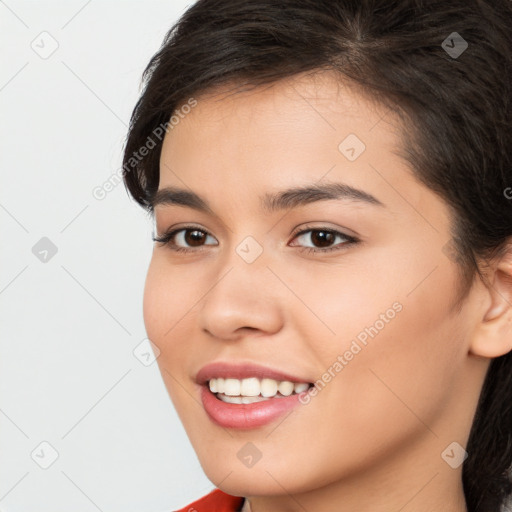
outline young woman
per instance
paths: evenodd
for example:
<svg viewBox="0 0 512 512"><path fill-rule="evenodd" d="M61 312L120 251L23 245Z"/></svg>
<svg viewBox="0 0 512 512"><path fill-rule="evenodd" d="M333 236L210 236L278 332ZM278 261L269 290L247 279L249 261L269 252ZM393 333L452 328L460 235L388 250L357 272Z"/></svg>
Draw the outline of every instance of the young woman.
<svg viewBox="0 0 512 512"><path fill-rule="evenodd" d="M144 89L133 113L124 152L124 179L129 193L155 218L155 244L144 293L144 317L148 336L160 351L158 363L171 398L205 472L217 488L182 511L500 512L511 492L512 434L512 59L512 5L508 0L201 0L192 5L170 32L144 72Z"/></svg>

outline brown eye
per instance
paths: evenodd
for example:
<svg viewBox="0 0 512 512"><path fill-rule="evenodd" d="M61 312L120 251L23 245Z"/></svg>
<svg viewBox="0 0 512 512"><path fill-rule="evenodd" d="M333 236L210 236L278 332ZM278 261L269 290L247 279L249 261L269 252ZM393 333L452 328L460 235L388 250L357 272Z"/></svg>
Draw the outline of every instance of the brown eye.
<svg viewBox="0 0 512 512"><path fill-rule="evenodd" d="M312 245L298 248L300 251L317 252L324 252L339 250L346 246L352 245L359 242L359 240L351 236L346 235L336 230L321 227L319 228L312 228L303 230L294 237L300 241L301 237L303 241L309 240ZM332 246L332 245L338 238L339 244Z"/></svg>
<svg viewBox="0 0 512 512"><path fill-rule="evenodd" d="M203 231L197 230L198 229L192 230L186 229L183 238L186 243L191 246L200 246L202 241L206 240L206 236Z"/></svg>
<svg viewBox="0 0 512 512"><path fill-rule="evenodd" d="M311 231L312 234L310 238L315 245L319 245L321 247L329 246L336 239L335 235L331 232L316 230Z"/></svg>
<svg viewBox="0 0 512 512"><path fill-rule="evenodd" d="M185 252L194 251L194 247L199 248L196 250L201 250L204 245L218 245L216 244L203 244L209 236L214 240L215 240L209 233L196 227L187 227L183 228L180 228L164 234L158 237L153 237L153 240L167 246L172 250L178 252Z"/></svg>

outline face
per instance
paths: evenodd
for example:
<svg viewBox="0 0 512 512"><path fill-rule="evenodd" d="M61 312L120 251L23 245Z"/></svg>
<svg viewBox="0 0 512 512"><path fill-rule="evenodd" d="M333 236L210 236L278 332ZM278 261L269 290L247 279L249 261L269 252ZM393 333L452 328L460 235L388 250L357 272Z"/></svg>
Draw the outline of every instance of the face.
<svg viewBox="0 0 512 512"><path fill-rule="evenodd" d="M414 178L409 165L396 154L401 142L398 122L390 112L327 75L303 77L232 95L223 91L197 97L197 104L166 134L161 155L159 192L170 187L197 194L208 208L185 205L181 194L155 205L155 234L176 232L166 244L155 243L144 294L144 318L148 336L161 352L157 360L170 396L207 476L224 490L237 495L274 495L312 491L357 474L373 475L386 464L416 472L421 453L424 484L429 470L446 471L440 452L456 439L453 434L470 421L478 384L471 376L467 335L473 321L471 300L457 313L452 308L458 282L457 268L442 248L450 239L450 214L445 202ZM260 416L250 404L226 404L211 394L207 409L202 403L207 386L195 381L199 371L208 364L217 362L233 365L257 365L315 386L293 398L272 398L265 402L287 401L276 416L265 416L273 406L264 405ZM277 200L284 190L330 186L330 193L288 194ZM217 422L209 413L212 399L222 406L224 423Z"/></svg>

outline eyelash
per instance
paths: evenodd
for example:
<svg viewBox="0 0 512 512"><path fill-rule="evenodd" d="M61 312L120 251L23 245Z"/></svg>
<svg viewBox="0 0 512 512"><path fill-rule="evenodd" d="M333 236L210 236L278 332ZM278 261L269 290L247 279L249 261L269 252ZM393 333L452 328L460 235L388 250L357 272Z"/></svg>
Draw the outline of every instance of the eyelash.
<svg viewBox="0 0 512 512"><path fill-rule="evenodd" d="M309 247L298 247L299 252L317 253L326 253L332 251L341 250L346 247L354 245L360 242L360 240L352 236L347 235L336 230L328 228L316 227L314 228L310 227L293 234L294 238L309 232L319 231L341 236L343 238L347 241L341 245L322 249ZM211 236L208 232L203 229L198 228L194 226L185 226L163 234L162 236L152 237L153 241L160 243L164 246L168 246L172 251L184 253L188 253L202 251L202 247L193 249L181 247L171 242L171 241L176 234L182 231L198 231Z"/></svg>

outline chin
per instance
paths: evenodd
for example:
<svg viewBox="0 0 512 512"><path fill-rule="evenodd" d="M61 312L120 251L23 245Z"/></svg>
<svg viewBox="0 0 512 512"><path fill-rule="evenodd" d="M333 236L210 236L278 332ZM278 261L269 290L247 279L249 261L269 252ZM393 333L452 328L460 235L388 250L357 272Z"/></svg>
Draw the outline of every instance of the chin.
<svg viewBox="0 0 512 512"><path fill-rule="evenodd" d="M262 459L250 468L246 468L236 457L235 462L220 464L218 459L210 460L206 463L201 462L203 470L210 481L223 491L234 496L277 496L286 493L295 494L313 490L326 484L325 475L321 475L314 471L314 466L304 467L304 471L300 473L296 471L290 474L294 464L279 464L265 463Z"/></svg>

